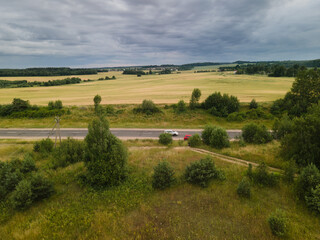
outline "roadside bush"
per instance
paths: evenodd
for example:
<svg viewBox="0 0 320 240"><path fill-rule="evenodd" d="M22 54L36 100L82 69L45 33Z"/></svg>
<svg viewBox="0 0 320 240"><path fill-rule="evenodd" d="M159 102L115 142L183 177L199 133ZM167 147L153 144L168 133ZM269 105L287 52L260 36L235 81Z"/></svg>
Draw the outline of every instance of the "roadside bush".
<svg viewBox="0 0 320 240"><path fill-rule="evenodd" d="M11 201L14 208L19 210L23 210L30 206L32 203L32 190L30 181L26 180L24 180L20 182L19 183L14 191L11 196Z"/></svg>
<svg viewBox="0 0 320 240"><path fill-rule="evenodd" d="M148 100L144 99L141 105L141 106L138 107L133 109L133 112L136 113L144 113L148 115L149 115L160 112L160 109L154 104L152 100Z"/></svg>
<svg viewBox="0 0 320 240"><path fill-rule="evenodd" d="M311 164L304 168L298 178L297 182L296 189L298 196L301 200L304 200L312 195L312 189L316 189L316 188L320 183L320 172L317 167L313 164Z"/></svg>
<svg viewBox="0 0 320 240"><path fill-rule="evenodd" d="M34 143L33 149L35 152L48 153L52 152L53 150L54 144L52 140L48 138L44 139L40 140L42 141L38 141Z"/></svg>
<svg viewBox="0 0 320 240"><path fill-rule="evenodd" d="M180 100L177 104L176 112L179 113L187 112L186 111L187 109L186 104L183 100Z"/></svg>
<svg viewBox="0 0 320 240"><path fill-rule="evenodd" d="M246 113L242 112L236 112L229 114L227 118L227 121L233 122L231 121L241 122L245 120L246 118Z"/></svg>
<svg viewBox="0 0 320 240"><path fill-rule="evenodd" d="M262 144L270 142L272 140L272 136L271 135L268 131L266 127L263 125L258 125L254 123L252 123L245 125L242 129L242 136L245 142L250 143L258 144Z"/></svg>
<svg viewBox="0 0 320 240"><path fill-rule="evenodd" d="M193 184L198 185L202 187L207 187L209 184L211 180L216 179L224 175L222 172L218 173L218 172L213 161L209 156L205 158L190 164L186 169L184 175L187 182Z"/></svg>
<svg viewBox="0 0 320 240"><path fill-rule="evenodd" d="M311 191L310 196L306 196L306 203L309 208L314 211L318 213L319 215L320 211L320 184L319 184L313 189L311 189Z"/></svg>
<svg viewBox="0 0 320 240"><path fill-rule="evenodd" d="M271 119L274 117L269 113L265 112L262 108L259 107L255 109L254 108L247 111L246 114L246 118L249 119Z"/></svg>
<svg viewBox="0 0 320 240"><path fill-rule="evenodd" d="M259 185L272 187L278 184L278 176L272 173L269 173L267 169L267 165L263 162L261 163L260 163L253 173L253 179L255 183L259 184Z"/></svg>
<svg viewBox="0 0 320 240"><path fill-rule="evenodd" d="M152 177L152 185L154 189L158 189L162 190L169 187L175 182L174 173L174 169L170 166L168 162L161 162L155 167L154 168L154 173Z"/></svg>
<svg viewBox="0 0 320 240"><path fill-rule="evenodd" d="M109 129L109 125L107 121L103 116L94 120L89 125L88 129L88 133L85 139L86 146L85 157L85 164L87 171L85 178L86 182L93 186L97 188L101 188L119 185L121 183L127 178L127 153L126 149L121 141L111 133Z"/></svg>
<svg viewBox="0 0 320 240"><path fill-rule="evenodd" d="M281 237L286 235L288 231L289 226L288 219L283 211L279 209L278 209L270 215L268 219L268 222L272 232L275 236L277 236Z"/></svg>
<svg viewBox="0 0 320 240"><path fill-rule="evenodd" d="M38 170L37 169L35 163L35 162L30 154L27 154L24 156L24 160L22 161L21 170L22 173L26 173L34 171Z"/></svg>
<svg viewBox="0 0 320 240"><path fill-rule="evenodd" d="M167 133L161 133L159 136L159 143L164 145L168 145L172 143L173 139L172 141L172 137L171 134Z"/></svg>
<svg viewBox="0 0 320 240"><path fill-rule="evenodd" d="M190 137L189 137L188 141L188 145L191 147L197 147L201 145L202 143L202 142L201 138L199 134L195 134L193 135Z"/></svg>
<svg viewBox="0 0 320 240"><path fill-rule="evenodd" d="M254 100L256 99L252 99L252 100L249 105L249 108L252 109L257 109L258 107L258 103Z"/></svg>
<svg viewBox="0 0 320 240"><path fill-rule="evenodd" d="M273 137L276 139L281 139L287 134L291 133L293 130L294 125L292 120L286 115L280 119L276 119L273 125Z"/></svg>
<svg viewBox="0 0 320 240"><path fill-rule="evenodd" d="M85 153L85 145L83 141L76 140L71 138L66 139L68 140L63 140L60 145L60 147L56 150L54 155L53 166L54 168L59 167L65 167L69 165L77 162L84 161Z"/></svg>
<svg viewBox="0 0 320 240"><path fill-rule="evenodd" d="M202 132L202 138L204 143L214 148L220 149L225 147L229 147L230 145L229 139L226 130L220 127L213 126L209 125L208 124Z"/></svg>
<svg viewBox="0 0 320 240"><path fill-rule="evenodd" d="M239 184L237 189L237 193L240 197L249 198L251 197L251 195L250 182L245 178L243 178Z"/></svg>
<svg viewBox="0 0 320 240"><path fill-rule="evenodd" d="M55 192L54 189L53 183L38 173L37 173L33 175L32 175L30 180L32 195L32 201L38 201L49 197Z"/></svg>

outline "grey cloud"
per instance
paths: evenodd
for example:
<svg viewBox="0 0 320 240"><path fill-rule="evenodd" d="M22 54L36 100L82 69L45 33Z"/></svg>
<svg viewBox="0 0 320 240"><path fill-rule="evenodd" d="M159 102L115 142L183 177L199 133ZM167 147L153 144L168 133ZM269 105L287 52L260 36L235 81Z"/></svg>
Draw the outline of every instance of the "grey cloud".
<svg viewBox="0 0 320 240"><path fill-rule="evenodd" d="M267 60L316 58L320 51L318 41L320 34L318 24L320 17L319 11L320 3L316 0L264 0L260 1L248 0L229 1L217 0L186 0L182 1L170 0L67 0L46 1L36 0L14 0L2 3L0 13L0 67L24 67L38 64L40 58L42 64L52 65L54 61L68 66L83 65L109 65L179 63L203 61L234 61L239 59L258 60ZM3 60L4 56L13 56L10 61ZM69 61L62 61L63 57ZM25 60L30 56L30 61Z"/></svg>

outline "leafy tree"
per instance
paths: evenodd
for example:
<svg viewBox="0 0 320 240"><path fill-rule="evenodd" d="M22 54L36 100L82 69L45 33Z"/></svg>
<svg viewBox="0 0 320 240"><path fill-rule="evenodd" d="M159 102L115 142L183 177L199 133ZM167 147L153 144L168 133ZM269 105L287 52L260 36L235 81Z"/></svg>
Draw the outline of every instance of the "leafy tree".
<svg viewBox="0 0 320 240"><path fill-rule="evenodd" d="M30 206L32 203L32 189L30 181L26 180L22 180L17 186L15 190L12 194L11 199L13 205L15 209L23 210Z"/></svg>
<svg viewBox="0 0 320 240"><path fill-rule="evenodd" d="M239 100L234 96L230 96L227 94L223 94L222 96L220 92L215 92L207 97L203 103L202 102L202 107L209 110L211 114L217 116L222 117L226 117L231 113L238 111L240 106Z"/></svg>
<svg viewBox="0 0 320 240"><path fill-rule="evenodd" d="M209 125L208 124L202 132L202 138L204 143L212 147L220 149L225 147L229 147L230 145L229 139L226 130L220 127Z"/></svg>
<svg viewBox="0 0 320 240"><path fill-rule="evenodd" d="M286 160L294 159L299 166L306 166L311 163L315 164L320 169L320 105L315 103L309 110L307 114L303 117L297 118L293 120L293 126L291 132L285 135L281 142L281 154Z"/></svg>
<svg viewBox="0 0 320 240"><path fill-rule="evenodd" d="M273 135L275 139L281 139L287 134L291 133L293 128L293 121L286 115L285 115L280 119L276 119L273 125Z"/></svg>
<svg viewBox="0 0 320 240"><path fill-rule="evenodd" d="M201 96L201 92L200 89L196 88L195 88L192 93L192 97L194 97L197 103L198 102L199 102Z"/></svg>
<svg viewBox="0 0 320 240"><path fill-rule="evenodd" d="M268 222L270 227L273 234L277 236L284 236L288 233L289 223L288 219L286 216L285 212L279 209L278 209L270 215L268 219Z"/></svg>
<svg viewBox="0 0 320 240"><path fill-rule="evenodd" d="M254 123L252 123L245 125L242 129L242 136L245 142L249 143L262 144L269 142L272 140L272 136L271 135L268 131L266 127L263 125L258 125Z"/></svg>
<svg viewBox="0 0 320 240"><path fill-rule="evenodd" d="M101 113L101 108L100 104L102 99L100 95L96 95L93 100L94 102L95 111L97 114Z"/></svg>
<svg viewBox="0 0 320 240"><path fill-rule="evenodd" d="M170 165L169 163L164 161L165 162L161 162L155 167L154 168L154 173L152 177L152 184L153 188L162 190L169 187L174 183L176 179L174 177L174 170Z"/></svg>
<svg viewBox="0 0 320 240"><path fill-rule="evenodd" d="M88 134L85 139L86 145L85 165L88 171L86 177L89 183L93 186L98 187L102 187L118 185L127 178L127 152L121 141L110 132L108 122L103 116L94 120L89 125L88 130Z"/></svg>
<svg viewBox="0 0 320 240"><path fill-rule="evenodd" d="M239 184L237 189L237 193L240 197L249 198L251 197L251 195L250 182L245 178L243 178Z"/></svg>
<svg viewBox="0 0 320 240"><path fill-rule="evenodd" d="M252 109L257 109L258 107L258 103L254 100L256 99L252 99L252 101L250 103L249 108Z"/></svg>
<svg viewBox="0 0 320 240"><path fill-rule="evenodd" d="M201 138L199 134L195 134L193 135L190 137L189 137L188 141L188 145L191 147L197 147L201 145L202 143L202 142Z"/></svg>
<svg viewBox="0 0 320 240"><path fill-rule="evenodd" d="M315 189L320 183L320 173L318 169L314 164L309 165L303 169L297 180L296 190L299 198L302 200L304 200L312 194L312 189Z"/></svg>
<svg viewBox="0 0 320 240"><path fill-rule="evenodd" d="M182 100L180 100L177 105L176 112L181 113L185 112L187 109L185 102Z"/></svg>
<svg viewBox="0 0 320 240"><path fill-rule="evenodd" d="M135 114L136 113L144 113L148 115L149 115L160 112L160 109L156 106L152 100L148 100L144 99L141 105L141 106L138 107L133 110Z"/></svg>
<svg viewBox="0 0 320 240"><path fill-rule="evenodd" d="M168 145L172 143L173 139L172 141L172 135L168 133L161 133L159 136L159 143L164 145Z"/></svg>

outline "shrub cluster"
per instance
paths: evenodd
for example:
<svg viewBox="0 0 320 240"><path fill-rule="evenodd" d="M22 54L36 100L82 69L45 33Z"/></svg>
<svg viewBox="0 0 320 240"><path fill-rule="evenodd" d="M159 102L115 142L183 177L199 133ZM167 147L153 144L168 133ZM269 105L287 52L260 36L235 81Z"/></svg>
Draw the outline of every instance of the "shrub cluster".
<svg viewBox="0 0 320 240"><path fill-rule="evenodd" d="M278 209L270 215L268 219L268 222L272 232L275 235L281 237L286 235L289 229L289 224L288 219L283 211L279 209Z"/></svg>
<svg viewBox="0 0 320 240"><path fill-rule="evenodd" d="M152 100L148 100L144 99L141 105L141 106L138 107L133 109L133 112L136 113L143 113L149 115L156 113L157 113L161 112L159 108L154 104Z"/></svg>
<svg viewBox="0 0 320 240"><path fill-rule="evenodd" d="M231 113L235 112L239 110L240 104L238 98L234 96L226 94L221 95L221 93L219 92L215 92L206 98L206 100L202 103L202 107L205 109L209 110L210 113L215 116L222 117L226 117Z"/></svg>
<svg viewBox="0 0 320 240"><path fill-rule="evenodd" d="M180 100L177 104L177 106L175 110L177 113L181 113L186 112L187 108L186 103L182 100Z"/></svg>
<svg viewBox="0 0 320 240"><path fill-rule="evenodd" d="M211 146L211 147L220 149L225 147L229 147L230 145L229 139L226 130L220 127L215 126L207 125L202 132L202 136L203 142L207 145Z"/></svg>
<svg viewBox="0 0 320 240"><path fill-rule="evenodd" d="M237 194L241 197L248 198L252 197L251 196L250 182L245 178L243 178L239 184L237 190Z"/></svg>
<svg viewBox="0 0 320 240"><path fill-rule="evenodd" d="M83 141L76 140L71 138L62 141L59 147L59 148L56 149L54 153L53 168L61 167L65 167L69 165L77 162L84 161L85 153L85 145Z"/></svg>
<svg viewBox="0 0 320 240"><path fill-rule="evenodd" d="M58 109L62 109L63 107L62 101L60 100L56 100L55 102L51 101L48 103L48 108L49 110Z"/></svg>
<svg viewBox="0 0 320 240"><path fill-rule="evenodd" d="M272 119L273 117L273 115L263 110L263 109L259 107L255 109L255 108L249 110L245 112L235 112L228 115L227 120L228 121L234 121L241 122L247 119L251 119L255 120L260 119Z"/></svg>
<svg viewBox="0 0 320 240"><path fill-rule="evenodd" d="M211 157L207 157L205 158L190 164L186 169L184 174L186 181L192 184L198 185L202 187L207 187L209 184L211 180L216 179L222 180L226 179L224 173L220 170L216 169L215 165Z"/></svg>
<svg viewBox="0 0 320 240"><path fill-rule="evenodd" d="M190 137L189 137L188 141L188 145L191 147L197 147L201 145L202 143L202 142L201 138L199 134L195 134L193 135Z"/></svg>
<svg viewBox="0 0 320 240"><path fill-rule="evenodd" d="M161 133L159 136L159 143L164 145L168 145L172 143L173 139L172 141L172 135L168 133Z"/></svg>
<svg viewBox="0 0 320 240"><path fill-rule="evenodd" d="M31 155L26 155L23 161L16 159L9 162L0 162L0 201L4 201L9 199L15 209L22 210L30 206L33 202L41 200L50 196L54 191L53 184L38 173Z"/></svg>
<svg viewBox="0 0 320 240"><path fill-rule="evenodd" d="M278 184L279 178L279 176L273 173L269 173L267 169L267 165L263 162L259 164L259 165L253 172L252 167L251 163L248 168L247 175L253 182L262 186L267 186L272 187Z"/></svg>
<svg viewBox="0 0 320 240"><path fill-rule="evenodd" d="M152 177L152 184L153 188L162 190L171 186L176 180L174 176L174 170L170 165L169 163L164 161L165 162L161 162L155 167L154 168L154 173Z"/></svg>
<svg viewBox="0 0 320 240"><path fill-rule="evenodd" d="M43 139L34 143L33 148L34 152L49 153L51 153L53 150L54 144L52 140L48 138L44 139Z"/></svg>
<svg viewBox="0 0 320 240"><path fill-rule="evenodd" d="M293 130L294 125L292 120L286 115L280 119L276 119L273 125L273 137L276 139L281 139L287 134L291 133Z"/></svg>
<svg viewBox="0 0 320 240"><path fill-rule="evenodd" d="M242 136L245 142L250 143L258 144L262 144L270 142L272 140L272 136L271 135L268 131L266 127L263 125L258 125L254 123L252 123L245 125L242 129Z"/></svg>

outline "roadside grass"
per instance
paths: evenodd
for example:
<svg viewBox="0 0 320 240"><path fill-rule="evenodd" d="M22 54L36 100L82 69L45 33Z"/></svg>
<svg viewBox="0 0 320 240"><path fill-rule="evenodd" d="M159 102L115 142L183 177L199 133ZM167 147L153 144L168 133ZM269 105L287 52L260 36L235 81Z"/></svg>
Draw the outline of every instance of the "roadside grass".
<svg viewBox="0 0 320 240"><path fill-rule="evenodd" d="M186 165L205 156L186 149L140 149L136 148L130 150L129 159L130 175L128 180L123 185L100 191L96 191L78 184L77 176L85 170L83 163L74 164L65 168L49 169L44 167L48 159L41 159L43 171L55 184L56 194L46 200L36 204L26 211L18 212L5 212L6 208L2 206L0 213L0 239L277 239L272 235L267 222L267 218L277 207L285 210L290 220L290 228L287 239L316 239L320 233L319 225L320 219L309 213L306 207L297 202L291 188L283 183L274 188L263 188L256 186L252 186L252 198L248 200L239 198L236 192L237 186L242 178L246 168L239 165L235 165L214 159L216 166L225 172L227 180L222 182L218 181L213 181L208 188L204 189L184 183L182 176ZM151 177L154 165L163 160L167 161L176 169L176 176L179 180L177 184L168 190L156 191L151 188ZM11 158L7 151L2 157ZM20 144L28 150L28 146Z"/></svg>
<svg viewBox="0 0 320 240"><path fill-rule="evenodd" d="M216 125L228 129L241 129L244 125L252 122L264 124L269 128L271 128L273 124L273 119L249 119L239 122L234 122L228 121L224 118L212 116L209 112L202 109L191 110L189 109L184 113L176 113L170 105L156 105L161 109L161 113L150 115L133 113L133 109L138 105L128 104L118 104L116 105L103 105L104 108L108 106L114 108L113 112L107 114L107 119L112 127L127 128L165 128L196 129L203 128L208 124ZM82 128L87 127L95 116L93 106L71 106L67 108L70 110L70 114L62 115L60 124L62 128ZM0 126L3 128L52 128L55 122L53 117L40 118L36 119L16 118L12 118L0 117ZM244 112L249 109L248 104L243 103L241 106L240 111ZM270 103L264 103L260 105L265 109L266 113L270 107Z"/></svg>
<svg viewBox="0 0 320 240"><path fill-rule="evenodd" d="M254 97L258 102L273 101L284 96L291 86L294 78L281 77L276 78L259 75L237 75L232 72L216 72L196 73L192 70L190 71L183 71L179 74L149 75L144 75L138 78L136 75L123 75L122 72L117 71L86 76L77 76L83 79L96 79L102 77L114 75L117 79L115 80L88 82L78 84L48 87L17 88L11 89L0 89L0 104L7 104L11 102L13 98L19 97L25 100L29 100L31 104L45 105L50 101L60 99L64 105L90 105L94 96L98 93L102 98L102 104L139 104L145 99L150 99L159 104L163 103L176 103L182 99L188 103L193 89L198 87L202 92L201 101L211 94L217 91L237 96L241 102L250 102ZM49 79L49 77L13 77L12 80L19 79L25 79L33 81L44 81ZM72 76L59 76L61 77L50 77L51 79L67 78Z"/></svg>

